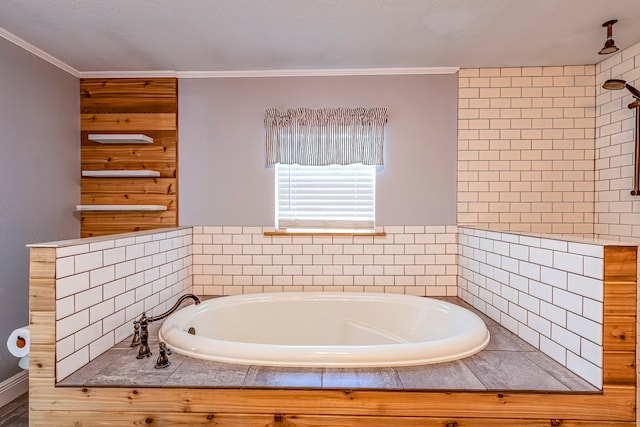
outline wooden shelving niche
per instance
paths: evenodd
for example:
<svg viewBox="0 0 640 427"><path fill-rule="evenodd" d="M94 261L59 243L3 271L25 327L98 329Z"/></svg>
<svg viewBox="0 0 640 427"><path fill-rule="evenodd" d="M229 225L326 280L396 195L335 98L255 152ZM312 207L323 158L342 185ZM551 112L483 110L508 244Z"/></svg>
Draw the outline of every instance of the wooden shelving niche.
<svg viewBox="0 0 640 427"><path fill-rule="evenodd" d="M81 236L86 237L178 226L177 186L177 78L141 79L124 79L80 79L81 128L81 198L80 202ZM102 207L92 210L93 205ZM103 206L114 206L110 210Z"/></svg>

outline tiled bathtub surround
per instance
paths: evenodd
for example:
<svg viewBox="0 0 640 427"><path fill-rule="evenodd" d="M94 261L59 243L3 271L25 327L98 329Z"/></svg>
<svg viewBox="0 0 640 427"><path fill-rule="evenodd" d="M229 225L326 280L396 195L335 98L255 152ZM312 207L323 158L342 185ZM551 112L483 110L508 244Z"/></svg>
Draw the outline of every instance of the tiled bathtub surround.
<svg viewBox="0 0 640 427"><path fill-rule="evenodd" d="M359 291L405 293L426 296L458 296L599 388L602 382L603 247L597 244L579 243L553 238L532 237L511 232L494 232L454 226L414 226L384 227L387 236L264 236L264 227L218 227L196 226L175 229L38 245L56 248L56 359L57 379L61 380L131 334L131 322L145 311L152 315L166 311L181 293L192 292L203 296L278 291Z"/></svg>
<svg viewBox="0 0 640 427"><path fill-rule="evenodd" d="M486 231L461 227L459 231L459 296L464 300L549 356L598 387L602 386L602 333L603 311L603 245L527 236L505 232Z"/></svg>
<svg viewBox="0 0 640 427"><path fill-rule="evenodd" d="M170 307L179 295L191 291L192 275L191 258L191 227L172 231L156 232L147 232L103 238L79 240L69 245L61 244L56 250L56 359L57 379L60 380L95 358L132 333L132 321L145 311L152 315L160 314Z"/></svg>
<svg viewBox="0 0 640 427"><path fill-rule="evenodd" d="M193 227L193 290L198 295L228 295L261 292L296 291L356 291L402 293L424 296L455 296L457 292L457 226L391 226L379 227L379 231L387 232L386 236L265 236L264 232L273 229L260 227L206 227Z"/></svg>

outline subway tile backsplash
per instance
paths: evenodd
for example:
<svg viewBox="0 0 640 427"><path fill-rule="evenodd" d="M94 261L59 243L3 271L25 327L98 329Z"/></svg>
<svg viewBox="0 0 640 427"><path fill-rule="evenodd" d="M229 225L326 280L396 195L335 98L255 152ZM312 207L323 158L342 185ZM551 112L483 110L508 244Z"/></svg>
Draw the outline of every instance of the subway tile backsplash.
<svg viewBox="0 0 640 427"><path fill-rule="evenodd" d="M393 226L379 227L387 236L265 236L263 232L274 230L266 227L193 227L193 288L195 293L203 295L228 295L253 292L300 291L350 291L391 292L427 296L454 296L457 292L457 226Z"/></svg>

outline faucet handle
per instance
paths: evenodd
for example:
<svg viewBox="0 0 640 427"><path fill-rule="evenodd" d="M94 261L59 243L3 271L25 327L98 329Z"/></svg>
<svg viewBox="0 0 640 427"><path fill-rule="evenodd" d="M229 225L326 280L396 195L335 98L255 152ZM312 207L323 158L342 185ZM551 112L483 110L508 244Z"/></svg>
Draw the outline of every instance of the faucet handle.
<svg viewBox="0 0 640 427"><path fill-rule="evenodd" d="M160 348L165 350L167 355L172 355L172 352L170 348L168 348L164 342L160 342Z"/></svg>
<svg viewBox="0 0 640 427"><path fill-rule="evenodd" d="M160 341L159 346L159 355L156 362L155 367L157 369L165 368L171 365L171 363L168 358L166 354L171 354L171 351L167 348L165 343Z"/></svg>
<svg viewBox="0 0 640 427"><path fill-rule="evenodd" d="M132 340L130 347L135 347L139 345L140 343L140 322L136 320L136 321L133 322L134 328L134 332Z"/></svg>

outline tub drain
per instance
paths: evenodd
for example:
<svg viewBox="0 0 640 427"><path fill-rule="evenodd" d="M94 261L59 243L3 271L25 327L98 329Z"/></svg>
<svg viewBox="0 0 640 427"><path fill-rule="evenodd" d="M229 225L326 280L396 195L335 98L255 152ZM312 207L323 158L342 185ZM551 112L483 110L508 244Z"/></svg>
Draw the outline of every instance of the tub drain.
<svg viewBox="0 0 640 427"><path fill-rule="evenodd" d="M188 333L192 335L196 335L196 331L194 327L191 327L188 329Z"/></svg>

